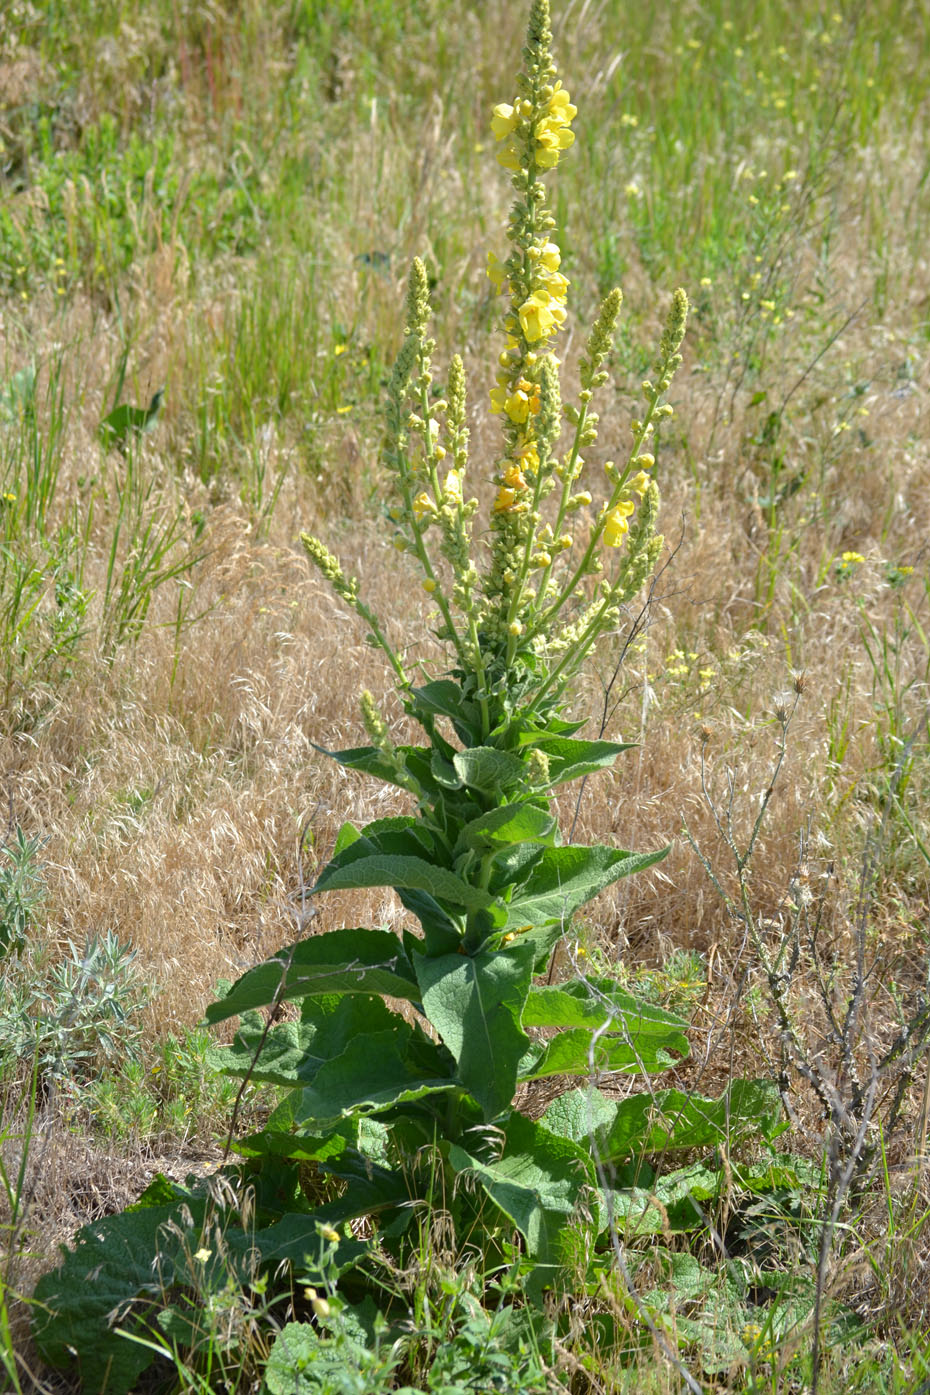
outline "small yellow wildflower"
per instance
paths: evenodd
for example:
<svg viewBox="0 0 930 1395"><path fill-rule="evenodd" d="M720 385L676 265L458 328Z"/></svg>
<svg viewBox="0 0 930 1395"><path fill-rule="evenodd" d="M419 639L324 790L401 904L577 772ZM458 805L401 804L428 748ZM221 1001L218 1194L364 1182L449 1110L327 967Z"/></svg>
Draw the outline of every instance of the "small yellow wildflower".
<svg viewBox="0 0 930 1395"><path fill-rule="evenodd" d="M417 495L413 501L413 512L418 522L427 516L432 514L435 506L427 491L423 491Z"/></svg>
<svg viewBox="0 0 930 1395"><path fill-rule="evenodd" d="M452 504L462 504L462 479L460 473L455 470L449 470L444 481L443 496L445 501Z"/></svg>
<svg viewBox="0 0 930 1395"><path fill-rule="evenodd" d="M514 132L519 120L519 115L512 105L505 103L499 103L493 109L491 124L492 132L497 140L504 140Z"/></svg>
<svg viewBox="0 0 930 1395"><path fill-rule="evenodd" d="M559 320L557 310L552 306L551 298L545 290L536 290L519 308L519 316L524 335L528 342L536 342L554 331Z"/></svg>
<svg viewBox="0 0 930 1395"><path fill-rule="evenodd" d="M842 554L841 561L847 565L854 565L864 563L865 559L863 555L853 551L847 551Z"/></svg>
<svg viewBox="0 0 930 1395"><path fill-rule="evenodd" d="M521 492L527 488L527 484L525 478L520 469L516 464L511 464L503 474L503 483L507 488L516 492Z"/></svg>
<svg viewBox="0 0 930 1395"><path fill-rule="evenodd" d="M628 531L628 520L634 511L634 505L632 501L622 500L607 512L602 539L607 547L619 547Z"/></svg>

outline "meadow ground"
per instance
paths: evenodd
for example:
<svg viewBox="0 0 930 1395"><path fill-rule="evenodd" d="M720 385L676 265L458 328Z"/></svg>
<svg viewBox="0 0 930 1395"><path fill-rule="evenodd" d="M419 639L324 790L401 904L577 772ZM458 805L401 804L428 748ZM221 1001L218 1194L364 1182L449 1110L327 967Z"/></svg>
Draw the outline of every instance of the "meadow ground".
<svg viewBox="0 0 930 1395"><path fill-rule="evenodd" d="M357 694L370 688L399 735L405 724L384 663L306 563L297 535L310 528L336 551L411 663L428 652L431 603L391 545L380 449L384 390L403 327L403 287L412 255L424 258L433 289L438 364L461 351L469 378L473 461L486 461L485 503L500 424L485 408L499 347L499 306L485 272L488 250L500 252L511 193L488 130L491 105L509 99L525 26L524 6L485 2L306 0L197 5L184 0L8 2L0 15L0 783L8 834L0 878L0 1085L8 1247L0 1272L7 1378L51 1389L25 1331L31 1285L79 1225L131 1201L155 1170L217 1156L236 1086L211 1074L201 1016L217 989L303 930L403 923L400 902L382 890L300 899L343 824L399 811L403 804L317 752L364 741ZM690 1018L692 1059L661 1082L716 1095L734 1075L779 1078L793 1121L778 1146L818 1161L828 1135L823 1102L786 1047L785 1011L811 1064L837 1085L862 1165L819 1284L845 1307L853 1337L829 1340L819 1388L914 1392L930 1378L926 1056L910 1048L926 1030L930 816L928 745L930 444L926 392L930 339L930 16L921 2L631 5L605 0L554 6L554 53L580 115L551 189L572 299L561 354L568 386L599 299L618 283L625 299L591 477L621 445L674 288L686 286L694 309L656 458L666 547L647 604L589 666L571 709L608 737L639 743L615 768L562 796L563 827L579 840L673 849L665 862L602 895L572 928L563 956L592 963ZM811 1389L809 1314L774 1356L702 1367L701 1333L680 1330L682 1358L709 1389ZM566 1388L678 1390L681 1376L647 1340L598 1367L577 1332L550 1376ZM151 430L123 451L100 442L100 422L120 401L143 405L166 390Z"/></svg>

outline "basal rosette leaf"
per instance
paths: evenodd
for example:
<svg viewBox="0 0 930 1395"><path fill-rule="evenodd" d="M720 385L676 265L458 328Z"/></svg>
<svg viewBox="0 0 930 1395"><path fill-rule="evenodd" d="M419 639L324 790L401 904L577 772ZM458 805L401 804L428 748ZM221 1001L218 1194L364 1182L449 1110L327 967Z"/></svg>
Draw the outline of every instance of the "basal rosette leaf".
<svg viewBox="0 0 930 1395"><path fill-rule="evenodd" d="M672 1089L637 1095L618 1102L590 1089L576 1090L554 1102L541 1121L559 1133L578 1138L585 1132L592 1132L594 1148L603 1162L615 1163L631 1157L685 1149L714 1147L754 1132L771 1139L779 1130L783 1112L777 1086L773 1081L737 1079L717 1098L706 1098Z"/></svg>
<svg viewBox="0 0 930 1395"><path fill-rule="evenodd" d="M530 1042L519 1024L532 977L534 953L531 945L515 945L502 952L485 952L470 956L452 954L436 958L419 957L414 964L422 992L423 1010L456 1061L458 1081L481 1106L485 1119L494 1119L511 1105L517 1082L517 1067Z"/></svg>
<svg viewBox="0 0 930 1395"><path fill-rule="evenodd" d="M236 1208L217 1206L203 1181L183 1186L160 1177L134 1208L82 1227L58 1268L42 1277L35 1288L33 1335L42 1357L54 1368L78 1368L82 1390L107 1395L126 1395L139 1388L140 1376L159 1361L152 1349L117 1329L142 1338L149 1334L160 1313L169 1312L172 1290L219 1291L230 1281L247 1288L259 1273L275 1272L282 1263L300 1264L312 1282L320 1249L316 1215L287 1210L257 1229L253 1217L245 1228ZM343 1239L328 1261L330 1275L355 1266L368 1250L367 1243ZM167 1377L173 1368L163 1361L160 1372ZM239 1169L226 1169L226 1175L235 1182Z"/></svg>
<svg viewBox="0 0 930 1395"><path fill-rule="evenodd" d="M388 931L360 928L344 928L310 938L279 952L271 959L244 974L222 999L210 1005L206 1012L207 1022L215 1024L232 1016L279 1002L296 1000L310 996L339 993L383 994L412 1001L419 999L419 989L413 968L397 936Z"/></svg>
<svg viewBox="0 0 930 1395"><path fill-rule="evenodd" d="M480 1160L458 1145L449 1145L449 1159L456 1171L472 1173L487 1195L521 1233L530 1256L542 1264L556 1265L563 1256L563 1244L567 1226L577 1209L586 1187L594 1183L594 1171L591 1159L585 1148L568 1139L558 1137L521 1114L513 1113L505 1125L505 1144L500 1159L490 1163Z"/></svg>

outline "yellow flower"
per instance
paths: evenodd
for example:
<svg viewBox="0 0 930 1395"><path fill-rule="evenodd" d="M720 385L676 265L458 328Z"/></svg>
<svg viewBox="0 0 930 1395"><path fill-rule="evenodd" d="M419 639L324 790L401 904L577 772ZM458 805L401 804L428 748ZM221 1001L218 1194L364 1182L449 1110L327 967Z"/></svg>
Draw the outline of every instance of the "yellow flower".
<svg viewBox="0 0 930 1395"><path fill-rule="evenodd" d="M457 470L449 470L446 476L443 491L444 501L454 504L462 504L462 478Z"/></svg>
<svg viewBox="0 0 930 1395"><path fill-rule="evenodd" d="M521 467L533 473L538 472L539 466L539 458L537 444L533 441L528 441L515 452L521 461Z"/></svg>
<svg viewBox="0 0 930 1395"><path fill-rule="evenodd" d="M505 410L508 396L506 387L498 386L490 390L490 404L492 413L497 414Z"/></svg>
<svg viewBox="0 0 930 1395"><path fill-rule="evenodd" d="M492 132L497 140L502 140L512 134L518 123L519 115L513 106L505 103L495 105L493 109L491 124Z"/></svg>
<svg viewBox="0 0 930 1395"><path fill-rule="evenodd" d="M434 509L434 505L432 500L426 491L422 491L413 501L413 510L416 520L421 522L424 517L433 513Z"/></svg>
<svg viewBox="0 0 930 1395"><path fill-rule="evenodd" d="M504 403L504 409L511 421L518 425L525 424L530 413L537 414L540 404L540 393L538 385L521 378L518 382L514 391L506 399Z"/></svg>
<svg viewBox="0 0 930 1395"><path fill-rule="evenodd" d="M540 279L547 294L554 300L558 302L564 302L567 297L567 290L570 282L562 273L545 271L540 274ZM557 313L553 308L553 314Z"/></svg>
<svg viewBox="0 0 930 1395"><path fill-rule="evenodd" d="M603 540L606 546L613 547L619 547L628 531L628 518L634 513L634 506L632 501L621 501L607 512L603 534Z"/></svg>
<svg viewBox="0 0 930 1395"><path fill-rule="evenodd" d="M528 342L536 342L552 332L557 325L557 315L554 311L548 294L542 290L537 290L519 308L519 316L524 335Z"/></svg>
<svg viewBox="0 0 930 1395"><path fill-rule="evenodd" d="M563 88L560 80L557 80L547 104L551 119L561 124L567 125L572 121L577 113L577 108L571 103L568 91Z"/></svg>
<svg viewBox="0 0 930 1395"><path fill-rule="evenodd" d="M504 168L514 172L519 171L521 167L520 160L520 155L516 146L511 142L500 150L497 155L497 160Z"/></svg>
<svg viewBox="0 0 930 1395"><path fill-rule="evenodd" d="M855 565L865 562L864 556L857 552L847 551L842 554L842 562L848 565Z"/></svg>
<svg viewBox="0 0 930 1395"><path fill-rule="evenodd" d="M643 471L639 471L630 482L630 487L642 497L645 495L650 483L648 475Z"/></svg>
<svg viewBox="0 0 930 1395"><path fill-rule="evenodd" d="M555 167L562 151L570 146L574 140L574 133L566 126L560 124L552 117L541 120L537 125L535 134L536 144L536 165L542 169L550 169Z"/></svg>
<svg viewBox="0 0 930 1395"><path fill-rule="evenodd" d="M540 250L539 257L539 264L548 271L553 272L557 272L561 262L561 255L559 247L554 243L550 241L545 244Z"/></svg>
<svg viewBox="0 0 930 1395"><path fill-rule="evenodd" d="M494 507L494 512L504 512L512 509L516 501L516 494L511 488L501 487L499 490L495 500Z"/></svg>

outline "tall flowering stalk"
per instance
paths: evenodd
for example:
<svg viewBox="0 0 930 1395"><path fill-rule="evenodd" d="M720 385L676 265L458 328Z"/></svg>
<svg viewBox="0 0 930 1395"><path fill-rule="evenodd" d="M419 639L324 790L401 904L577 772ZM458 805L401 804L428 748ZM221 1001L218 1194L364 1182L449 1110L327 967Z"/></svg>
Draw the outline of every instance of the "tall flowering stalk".
<svg viewBox="0 0 930 1395"><path fill-rule="evenodd" d="M656 422L673 413L663 399L679 361L689 304L683 289L675 293L656 364L655 380L643 383L644 413L632 422L630 446L623 461L605 463L606 492L595 510L583 456L597 441L598 418L590 403L602 384L623 296L618 288L606 296L584 348L578 405L562 405L555 345L565 321L568 288L543 180L573 143L576 109L555 73L547 0L534 0L514 101L495 105L491 123L500 162L511 173L515 195L507 228L510 250L504 261L490 251L487 272L505 304L501 320L504 338L489 407L502 420L502 448L493 468L494 493L487 534L476 557L472 533L478 502L466 496L468 449L465 384L461 358L451 360L445 398L434 398L427 282L423 263L414 259L409 279L404 343L394 368L388 396L384 462L396 480L395 545L415 558L440 614L439 637L450 647L454 673L481 714L478 742L508 748L525 740L528 729L543 730L599 636L616 628L622 608L652 572L663 541L655 529L660 504L649 444ZM357 587L347 599L369 623L374 641L384 648L415 716L399 660L358 598ZM326 572L337 565L317 540L303 537L309 555ZM570 429L565 447L563 416Z"/></svg>

